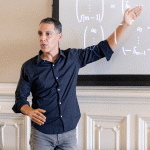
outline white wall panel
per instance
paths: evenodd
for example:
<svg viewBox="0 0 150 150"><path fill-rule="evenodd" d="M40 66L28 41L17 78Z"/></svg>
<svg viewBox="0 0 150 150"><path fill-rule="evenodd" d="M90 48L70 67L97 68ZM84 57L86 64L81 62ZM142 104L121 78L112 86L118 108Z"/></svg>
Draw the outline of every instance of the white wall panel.
<svg viewBox="0 0 150 150"><path fill-rule="evenodd" d="M30 122L30 121L27 116L20 114L5 113L1 113L0 118L0 123L1 131L0 135L1 146L1 150L25 150L27 146L28 144L29 146L27 139L28 141L27 134L27 126L29 126ZM29 131L28 132L29 134Z"/></svg>
<svg viewBox="0 0 150 150"><path fill-rule="evenodd" d="M149 87L98 87L77 87L77 95L81 112L81 118L78 124L77 130L78 148L80 150L92 150L104 149L117 150L146 150L150 149L150 100ZM0 83L0 150L17 150L19 146L19 150L30 150L29 140L30 138L30 118L24 115L20 114L15 114L12 110L12 106L14 105L15 99L14 93L16 88L16 84ZM31 105L31 96L28 99Z"/></svg>
<svg viewBox="0 0 150 150"><path fill-rule="evenodd" d="M130 141L130 115L126 116L110 116L92 115L86 115L86 148L87 150L100 149L109 149L113 150L125 149L130 148L129 145L131 144L127 141ZM125 147L124 148L122 144L121 146L121 142L124 142ZM125 135L126 135L125 138L120 136ZM124 125L125 123L125 127ZM120 134L121 133L123 134Z"/></svg>
<svg viewBox="0 0 150 150"><path fill-rule="evenodd" d="M138 120L138 128L139 126L138 131L138 149L141 150L149 150L150 148L150 117L139 117Z"/></svg>

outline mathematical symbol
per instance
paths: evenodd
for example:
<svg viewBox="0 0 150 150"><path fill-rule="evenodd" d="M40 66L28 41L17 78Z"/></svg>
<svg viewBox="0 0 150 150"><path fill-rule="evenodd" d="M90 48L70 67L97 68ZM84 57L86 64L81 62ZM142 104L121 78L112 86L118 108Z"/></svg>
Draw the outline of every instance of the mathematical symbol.
<svg viewBox="0 0 150 150"><path fill-rule="evenodd" d="M91 19L95 19L95 17L91 17Z"/></svg>
<svg viewBox="0 0 150 150"><path fill-rule="evenodd" d="M146 52L145 51L142 53L140 54L146 55Z"/></svg>
<svg viewBox="0 0 150 150"><path fill-rule="evenodd" d="M138 45L139 43L139 36L138 38Z"/></svg>
<svg viewBox="0 0 150 150"><path fill-rule="evenodd" d="M128 1L126 1L126 7L125 5L126 9L127 9L131 7L128 3L130 2Z"/></svg>
<svg viewBox="0 0 150 150"><path fill-rule="evenodd" d="M140 55L146 55L145 51L142 53L136 51L136 48L138 47L134 46L133 49L133 54Z"/></svg>
<svg viewBox="0 0 150 150"><path fill-rule="evenodd" d="M142 32L142 28L140 26L139 28L138 26L137 31Z"/></svg>
<svg viewBox="0 0 150 150"><path fill-rule="evenodd" d="M126 51L129 52L132 50L125 50L123 46L122 48L124 55L126 55Z"/></svg>
<svg viewBox="0 0 150 150"><path fill-rule="evenodd" d="M96 20L101 21L101 17L100 14L97 14L96 16Z"/></svg>
<svg viewBox="0 0 150 150"><path fill-rule="evenodd" d="M93 28L91 30L92 33L97 33L97 30Z"/></svg>

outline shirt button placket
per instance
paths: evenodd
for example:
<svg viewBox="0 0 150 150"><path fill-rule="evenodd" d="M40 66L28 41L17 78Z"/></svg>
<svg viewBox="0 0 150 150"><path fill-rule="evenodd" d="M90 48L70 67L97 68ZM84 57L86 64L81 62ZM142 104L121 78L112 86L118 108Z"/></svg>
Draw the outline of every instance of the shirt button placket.
<svg viewBox="0 0 150 150"><path fill-rule="evenodd" d="M57 92L60 92L60 88L56 89L59 91ZM56 80L58 80L58 77L56 77ZM59 102L59 105L61 105L61 102ZM55 66L53 63L53 68ZM62 118L62 114L60 117Z"/></svg>
<svg viewBox="0 0 150 150"><path fill-rule="evenodd" d="M61 105L61 102L59 102L59 105ZM60 117L62 118L62 114ZM60 91L60 89L57 90Z"/></svg>
<svg viewBox="0 0 150 150"><path fill-rule="evenodd" d="M59 93L60 89L60 88L57 89ZM59 102L59 105L61 105L61 102ZM60 117L62 118L62 114ZM57 76L56 79L58 78Z"/></svg>

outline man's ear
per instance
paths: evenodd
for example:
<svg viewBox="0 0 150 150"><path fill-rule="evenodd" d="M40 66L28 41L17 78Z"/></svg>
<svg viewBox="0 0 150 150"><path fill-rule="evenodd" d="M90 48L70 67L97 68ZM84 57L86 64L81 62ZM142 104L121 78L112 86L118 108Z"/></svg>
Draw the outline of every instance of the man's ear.
<svg viewBox="0 0 150 150"><path fill-rule="evenodd" d="M63 34L61 33L59 33L59 40L57 41L61 41L61 40L63 36Z"/></svg>

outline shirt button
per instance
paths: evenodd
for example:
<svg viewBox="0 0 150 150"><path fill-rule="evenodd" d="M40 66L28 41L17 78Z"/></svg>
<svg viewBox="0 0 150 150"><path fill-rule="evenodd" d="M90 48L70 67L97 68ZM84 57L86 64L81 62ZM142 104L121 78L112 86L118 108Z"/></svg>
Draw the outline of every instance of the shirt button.
<svg viewBox="0 0 150 150"><path fill-rule="evenodd" d="M62 119L62 114L61 117Z"/></svg>
<svg viewBox="0 0 150 150"><path fill-rule="evenodd" d="M53 66L55 66L54 63Z"/></svg>
<svg viewBox="0 0 150 150"><path fill-rule="evenodd" d="M61 101L59 104L61 105Z"/></svg>
<svg viewBox="0 0 150 150"><path fill-rule="evenodd" d="M55 78L58 80L58 77Z"/></svg>
<svg viewBox="0 0 150 150"><path fill-rule="evenodd" d="M57 90L60 91L60 89Z"/></svg>

